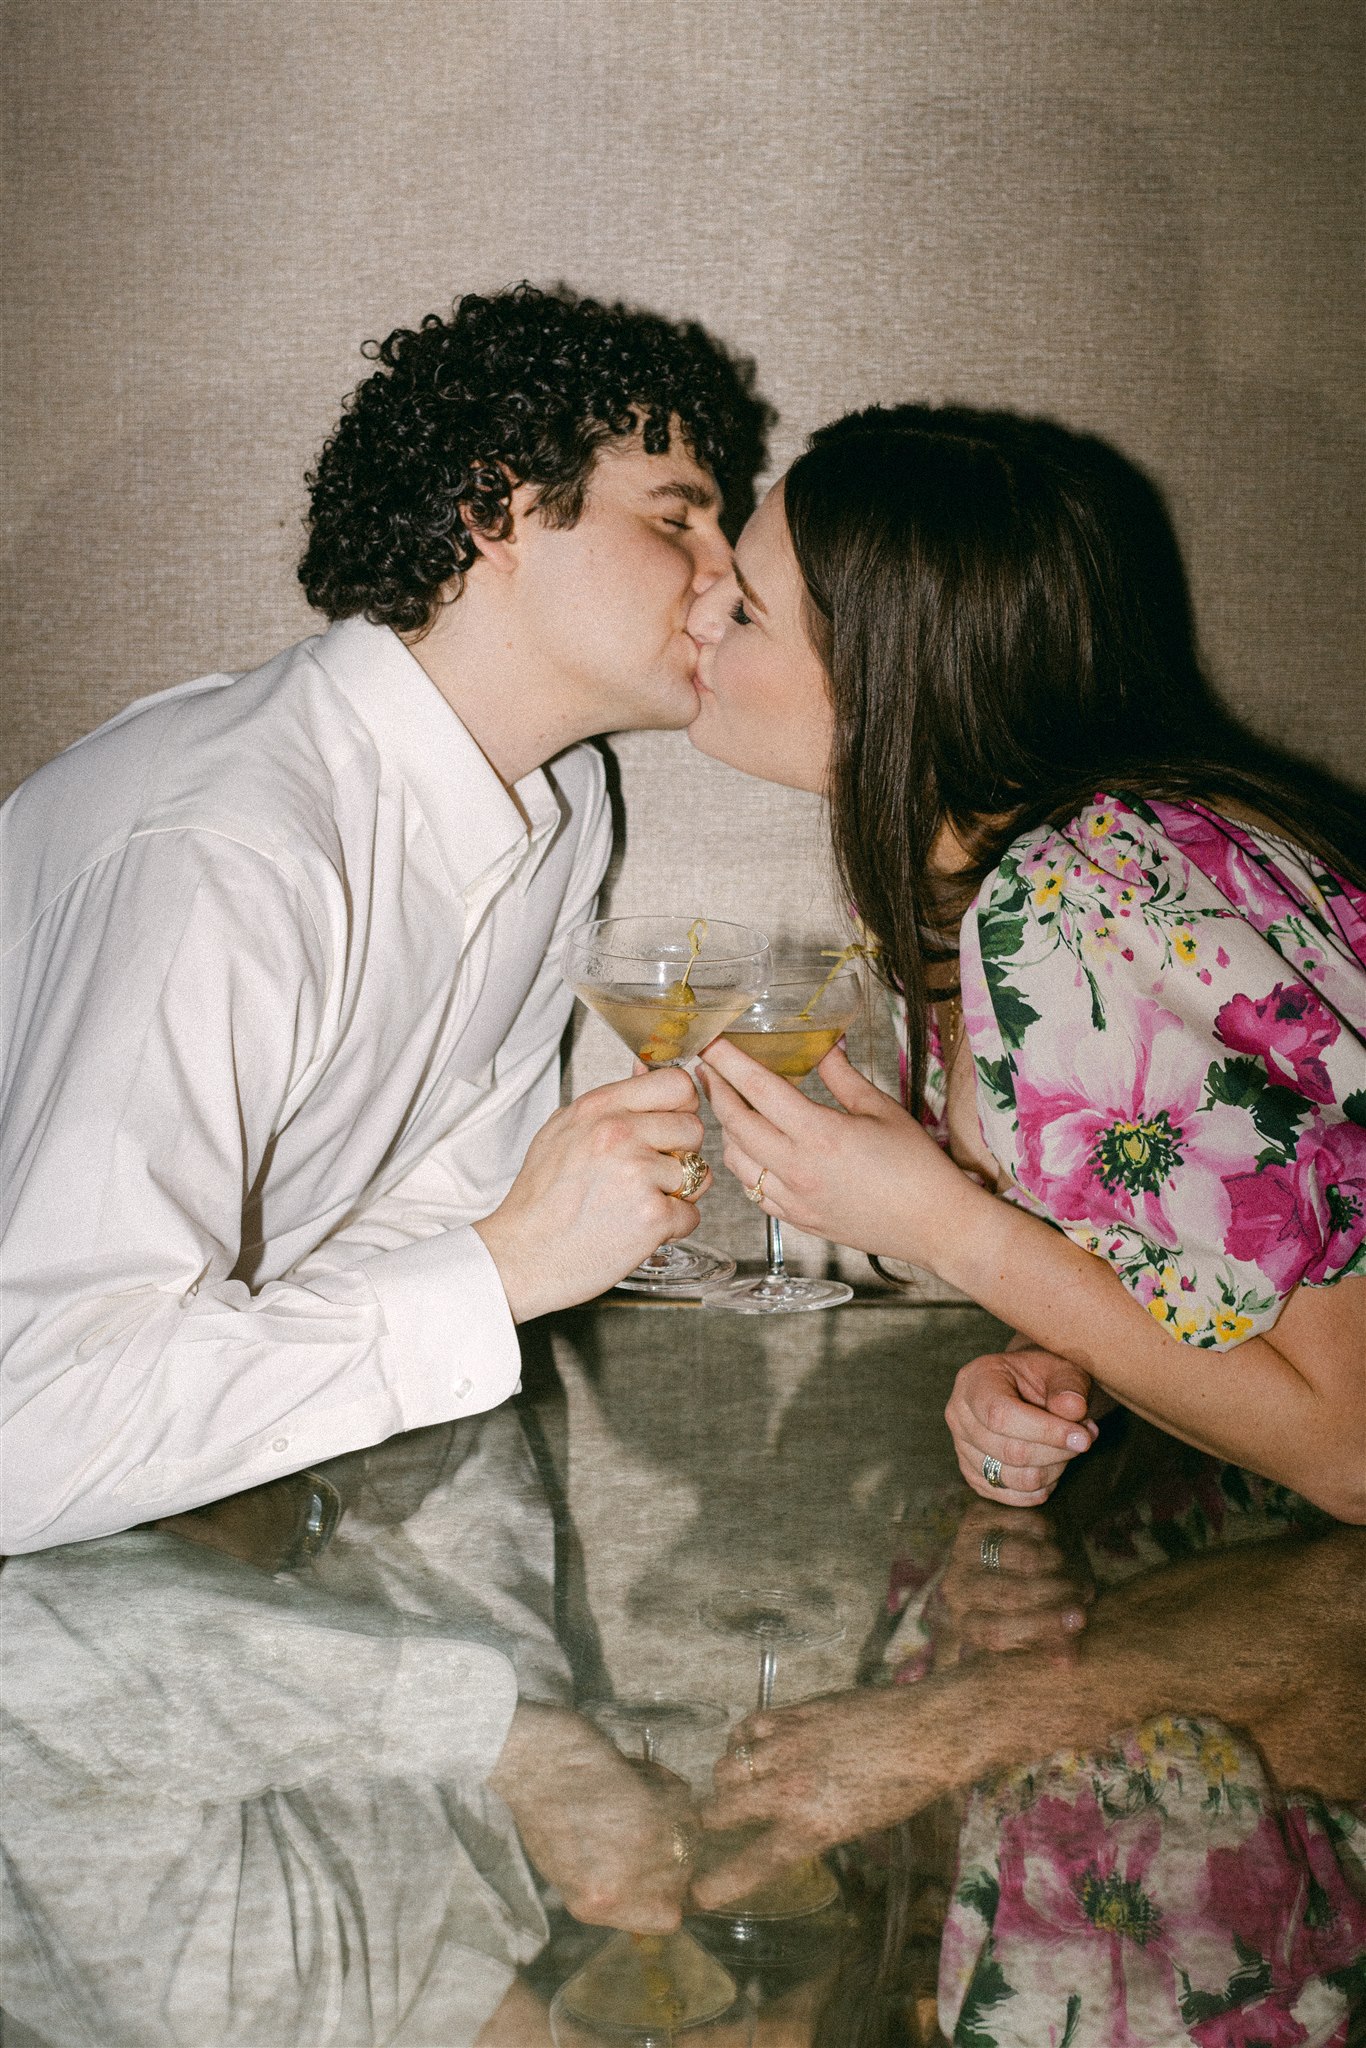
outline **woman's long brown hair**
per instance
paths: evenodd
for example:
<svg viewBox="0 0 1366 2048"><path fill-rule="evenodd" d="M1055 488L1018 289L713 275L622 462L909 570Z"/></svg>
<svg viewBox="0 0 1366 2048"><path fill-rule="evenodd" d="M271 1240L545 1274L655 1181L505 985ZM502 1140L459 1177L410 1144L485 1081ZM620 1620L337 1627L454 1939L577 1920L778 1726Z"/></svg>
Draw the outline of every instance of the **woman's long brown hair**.
<svg viewBox="0 0 1366 2048"><path fill-rule="evenodd" d="M1366 881L1358 817L1349 793L1263 749L1218 708L1199 667L1180 557L1160 496L1141 473L1105 444L1042 421L960 407L907 406L854 413L817 433L784 480L786 515L807 595L809 632L827 668L835 715L828 785L834 853L841 886L880 947L883 972L907 1002L909 1104L920 1102L926 1066L928 1002L957 987L957 927L974 894L1016 836L1045 823L1065 824L1099 791L1245 805L1338 872ZM931 853L946 824L967 851L967 863L949 877L935 871Z"/></svg>

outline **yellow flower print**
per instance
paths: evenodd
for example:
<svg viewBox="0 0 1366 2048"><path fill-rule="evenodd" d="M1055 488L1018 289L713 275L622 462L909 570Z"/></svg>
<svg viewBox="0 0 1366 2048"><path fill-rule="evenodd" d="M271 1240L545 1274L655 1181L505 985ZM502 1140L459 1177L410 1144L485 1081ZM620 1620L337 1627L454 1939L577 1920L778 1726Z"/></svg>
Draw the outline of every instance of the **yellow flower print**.
<svg viewBox="0 0 1366 2048"><path fill-rule="evenodd" d="M1052 903L1061 893L1064 878L1061 867L1050 866L1036 879L1033 891L1033 901L1036 907L1043 908Z"/></svg>
<svg viewBox="0 0 1366 2048"><path fill-rule="evenodd" d="M1159 1292L1152 1297L1148 1303L1148 1312L1158 1323L1165 1323L1173 1316L1172 1306L1163 1294Z"/></svg>
<svg viewBox="0 0 1366 2048"><path fill-rule="evenodd" d="M1172 943L1175 956L1184 963L1188 964L1195 961L1198 956L1198 944L1192 931L1187 926L1175 930L1172 935Z"/></svg>
<svg viewBox="0 0 1366 2048"><path fill-rule="evenodd" d="M1215 1311L1213 1318L1214 1329L1218 1340L1225 1343L1239 1340L1251 1332L1253 1328L1253 1321L1251 1317L1229 1308L1222 1308Z"/></svg>
<svg viewBox="0 0 1366 2048"><path fill-rule="evenodd" d="M1113 830L1116 820L1116 813L1110 809L1102 809L1088 814L1085 828L1088 836L1097 839L1105 837Z"/></svg>
<svg viewBox="0 0 1366 2048"><path fill-rule="evenodd" d="M1204 1734L1199 1744L1198 1763L1210 1785L1236 1777L1239 1769L1238 1753L1232 1741L1222 1732L1212 1731Z"/></svg>

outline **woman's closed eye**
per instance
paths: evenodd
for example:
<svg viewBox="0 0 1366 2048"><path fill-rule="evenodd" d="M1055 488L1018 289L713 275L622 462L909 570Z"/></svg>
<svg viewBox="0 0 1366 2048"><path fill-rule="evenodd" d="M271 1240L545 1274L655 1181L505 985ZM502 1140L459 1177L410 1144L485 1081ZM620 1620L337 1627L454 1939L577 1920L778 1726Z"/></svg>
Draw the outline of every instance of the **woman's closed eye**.
<svg viewBox="0 0 1366 2048"><path fill-rule="evenodd" d="M743 600L737 599L730 609L729 616L733 623L742 626L747 626L753 623L751 615L746 611Z"/></svg>

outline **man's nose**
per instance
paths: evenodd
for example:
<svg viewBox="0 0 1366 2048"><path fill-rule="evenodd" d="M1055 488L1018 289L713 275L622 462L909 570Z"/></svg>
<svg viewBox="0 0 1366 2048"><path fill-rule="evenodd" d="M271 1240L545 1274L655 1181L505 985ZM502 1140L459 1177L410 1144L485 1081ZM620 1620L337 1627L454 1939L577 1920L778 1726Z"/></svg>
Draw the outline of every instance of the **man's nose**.
<svg viewBox="0 0 1366 2048"><path fill-rule="evenodd" d="M727 545L722 562L704 574L700 567L694 581L695 597L687 616L687 629L691 637L700 644L717 641L721 637L729 608L738 593L730 551Z"/></svg>
<svg viewBox="0 0 1366 2048"><path fill-rule="evenodd" d="M731 576L733 568L733 557L730 545L721 531L717 528L703 535L695 559L693 588L699 595L709 590L720 579Z"/></svg>

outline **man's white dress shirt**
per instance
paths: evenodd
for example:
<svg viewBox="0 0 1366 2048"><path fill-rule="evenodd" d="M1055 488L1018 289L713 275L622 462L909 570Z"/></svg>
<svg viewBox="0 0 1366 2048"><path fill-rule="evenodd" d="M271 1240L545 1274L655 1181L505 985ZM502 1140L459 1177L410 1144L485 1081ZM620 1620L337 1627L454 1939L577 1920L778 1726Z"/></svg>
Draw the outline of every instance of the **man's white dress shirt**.
<svg viewBox="0 0 1366 2048"><path fill-rule="evenodd" d="M496 1270L472 1224L497 1206L558 1097L558 1046L572 1001L558 974L563 935L591 913L611 842L602 765L592 748L576 748L507 790L413 657L389 630L350 619L242 677L211 676L141 701L38 772L0 809L0 1285L3 1289L3 1552L18 1552L101 1535L263 1482L404 1430L491 1408L517 1388L518 1342Z"/></svg>

